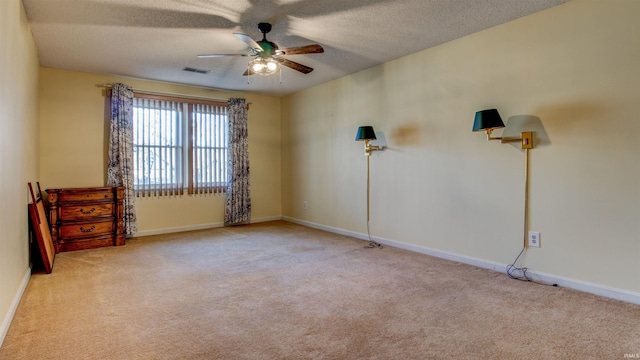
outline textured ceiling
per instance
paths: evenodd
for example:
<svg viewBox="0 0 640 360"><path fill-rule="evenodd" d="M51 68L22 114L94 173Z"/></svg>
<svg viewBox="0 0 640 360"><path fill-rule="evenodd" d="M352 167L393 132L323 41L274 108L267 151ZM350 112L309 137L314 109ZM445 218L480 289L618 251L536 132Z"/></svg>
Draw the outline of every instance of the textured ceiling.
<svg viewBox="0 0 640 360"><path fill-rule="evenodd" d="M238 90L274 95L284 95L350 74L563 3L568 0L279 0L23 0L42 66L85 72L133 77L231 90ZM260 22L272 22L273 28L266 38L284 48L319 43L326 51L321 54L291 55L286 58L316 69L305 75L284 67L280 77L243 76L249 57L229 57L200 59L196 55L206 53L247 53L248 46L233 36L234 32L244 33L256 40L262 39L256 25ZM210 71L207 75L182 71L186 66Z"/></svg>

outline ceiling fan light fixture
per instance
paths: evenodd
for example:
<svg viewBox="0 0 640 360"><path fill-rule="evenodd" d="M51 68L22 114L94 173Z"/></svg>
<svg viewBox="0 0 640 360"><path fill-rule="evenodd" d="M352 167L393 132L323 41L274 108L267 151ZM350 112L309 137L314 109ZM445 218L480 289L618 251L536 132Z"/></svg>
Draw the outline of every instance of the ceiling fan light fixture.
<svg viewBox="0 0 640 360"><path fill-rule="evenodd" d="M269 76L267 75L272 75L276 73L280 70L280 63L271 57L267 58L258 57L249 62L249 68L251 72L255 74Z"/></svg>

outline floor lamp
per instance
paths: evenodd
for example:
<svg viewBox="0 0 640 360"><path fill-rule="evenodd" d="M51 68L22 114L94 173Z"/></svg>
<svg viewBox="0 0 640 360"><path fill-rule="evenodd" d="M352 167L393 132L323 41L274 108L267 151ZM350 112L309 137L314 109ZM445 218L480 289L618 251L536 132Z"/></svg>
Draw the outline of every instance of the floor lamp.
<svg viewBox="0 0 640 360"><path fill-rule="evenodd" d="M499 128L504 128L505 126L497 110L498 109L488 109L476 112L473 127L473 131L485 130L487 136L487 140L498 140L502 143L521 142L521 147L525 152L525 158L524 209L524 249L529 247L528 239L529 215L529 155L528 151L533 148L533 136L534 132L521 132L521 138L492 137L491 135L492 131Z"/></svg>
<svg viewBox="0 0 640 360"><path fill-rule="evenodd" d="M376 151L383 150L383 147L379 146L371 145L369 141L377 139L374 130L372 126L360 126L357 131L355 141L364 141L364 151L367 161L367 232L369 240L369 244L365 248L382 248L381 244L374 241L371 238L369 227L370 213L370 162L371 152Z"/></svg>

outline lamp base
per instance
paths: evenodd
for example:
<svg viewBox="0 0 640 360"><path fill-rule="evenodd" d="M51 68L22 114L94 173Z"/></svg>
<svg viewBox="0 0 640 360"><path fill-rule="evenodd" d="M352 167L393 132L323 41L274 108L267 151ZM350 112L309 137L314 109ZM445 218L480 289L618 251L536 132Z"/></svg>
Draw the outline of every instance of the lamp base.
<svg viewBox="0 0 640 360"><path fill-rule="evenodd" d="M366 246L363 247L365 248L383 248L383 245L377 242L370 240L368 245Z"/></svg>

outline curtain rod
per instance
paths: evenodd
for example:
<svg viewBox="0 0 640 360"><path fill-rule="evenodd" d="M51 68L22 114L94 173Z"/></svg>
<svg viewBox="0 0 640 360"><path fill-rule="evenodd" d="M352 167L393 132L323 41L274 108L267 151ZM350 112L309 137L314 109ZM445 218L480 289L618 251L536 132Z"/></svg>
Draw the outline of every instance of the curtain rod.
<svg viewBox="0 0 640 360"><path fill-rule="evenodd" d="M197 100L217 101L224 102L228 102L229 99L210 98L194 96L187 95L174 93L158 92L132 88L132 91L151 95L166 96L172 96L185 98ZM100 84L96 84L96 87L108 89L112 88L113 83L104 83ZM247 102L247 107L253 103L251 102Z"/></svg>

